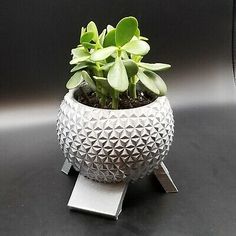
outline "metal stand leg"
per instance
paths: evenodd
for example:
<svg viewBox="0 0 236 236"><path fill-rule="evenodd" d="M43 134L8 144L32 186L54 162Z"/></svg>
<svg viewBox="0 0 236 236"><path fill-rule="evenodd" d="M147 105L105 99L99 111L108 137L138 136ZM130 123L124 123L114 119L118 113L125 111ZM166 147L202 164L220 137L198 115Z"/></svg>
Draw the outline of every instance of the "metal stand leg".
<svg viewBox="0 0 236 236"><path fill-rule="evenodd" d="M162 186L167 193L174 193L178 192L178 190L171 177L168 170L163 162L161 162L161 163L158 167L158 168L154 170L154 173Z"/></svg>
<svg viewBox="0 0 236 236"><path fill-rule="evenodd" d="M71 169L72 165L67 159L64 161L64 163L62 167L61 171L67 175L68 175Z"/></svg>
<svg viewBox="0 0 236 236"><path fill-rule="evenodd" d="M123 182L119 183L99 183L92 180L86 178L79 174L68 203L69 208L100 214L117 219L122 209L122 205L123 201L128 185L129 184Z"/></svg>

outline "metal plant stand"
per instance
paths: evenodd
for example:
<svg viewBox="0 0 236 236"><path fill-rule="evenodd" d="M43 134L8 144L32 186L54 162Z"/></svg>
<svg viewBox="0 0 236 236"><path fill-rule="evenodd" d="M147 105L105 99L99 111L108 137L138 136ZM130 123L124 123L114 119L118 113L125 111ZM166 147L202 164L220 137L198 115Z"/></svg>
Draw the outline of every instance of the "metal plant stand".
<svg viewBox="0 0 236 236"><path fill-rule="evenodd" d="M128 185L129 184L124 182L116 183L99 183L89 179L79 174L76 181L75 185L69 200L68 205L69 208L84 211L90 212L96 214L100 214L106 216L111 217L117 220L120 213L121 213L123 201ZM163 162L161 162L157 169L153 170L155 175L162 186L166 193L174 193L179 192L173 181L170 175L168 170ZM63 173L68 174L73 165L66 160L63 165L62 170Z"/></svg>

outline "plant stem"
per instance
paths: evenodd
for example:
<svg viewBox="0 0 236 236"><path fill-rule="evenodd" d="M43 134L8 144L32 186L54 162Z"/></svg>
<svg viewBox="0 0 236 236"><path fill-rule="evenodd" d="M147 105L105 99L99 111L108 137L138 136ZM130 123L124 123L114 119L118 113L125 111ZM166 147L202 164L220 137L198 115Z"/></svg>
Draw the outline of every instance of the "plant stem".
<svg viewBox="0 0 236 236"><path fill-rule="evenodd" d="M136 88L135 77L131 77L130 79L129 90L129 96L134 99L137 98Z"/></svg>
<svg viewBox="0 0 236 236"><path fill-rule="evenodd" d="M113 90L112 93L112 109L118 109L119 101L119 92L115 90Z"/></svg>
<svg viewBox="0 0 236 236"><path fill-rule="evenodd" d="M122 52L120 48L117 50L117 56L120 57L121 57L121 52Z"/></svg>
<svg viewBox="0 0 236 236"><path fill-rule="evenodd" d="M136 84L132 83L130 83L129 88L129 96L134 99L137 98L136 89Z"/></svg>
<svg viewBox="0 0 236 236"><path fill-rule="evenodd" d="M98 98L99 103L102 109L103 108L105 107L107 98L106 97L104 94L103 90L102 92L103 89L100 85L99 87L97 83L96 85L97 89L96 93L96 97ZM100 70L100 66L98 62L96 63L96 67L94 67L93 71L95 75L99 77L103 77L104 75L103 76L103 72L104 71Z"/></svg>
<svg viewBox="0 0 236 236"><path fill-rule="evenodd" d="M104 108L106 104L106 100L105 96L101 96L101 99L99 101L102 108Z"/></svg>
<svg viewBox="0 0 236 236"><path fill-rule="evenodd" d="M101 95L100 104L103 109L106 105L106 101L107 101L105 94L104 96L104 88L101 88Z"/></svg>

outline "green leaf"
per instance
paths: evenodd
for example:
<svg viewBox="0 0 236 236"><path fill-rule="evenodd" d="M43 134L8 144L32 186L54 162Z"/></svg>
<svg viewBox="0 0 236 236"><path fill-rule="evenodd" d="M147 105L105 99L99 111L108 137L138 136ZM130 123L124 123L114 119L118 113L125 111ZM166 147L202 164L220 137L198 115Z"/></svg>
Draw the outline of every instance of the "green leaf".
<svg viewBox="0 0 236 236"><path fill-rule="evenodd" d="M133 78L133 83L136 84L138 84L136 83L140 80L139 79L137 75L136 74Z"/></svg>
<svg viewBox="0 0 236 236"><path fill-rule="evenodd" d="M118 49L114 46L110 46L110 47L103 48L93 52L91 55L90 59L94 61L101 61L105 59L115 52Z"/></svg>
<svg viewBox="0 0 236 236"><path fill-rule="evenodd" d="M103 70L108 71L110 68L114 63L115 62L111 62L106 64L99 69Z"/></svg>
<svg viewBox="0 0 236 236"><path fill-rule="evenodd" d="M138 27L135 33L135 35L138 39L140 36L140 31Z"/></svg>
<svg viewBox="0 0 236 236"><path fill-rule="evenodd" d="M94 49L95 48L95 44L94 44L87 42L83 42L82 44L85 48L90 49Z"/></svg>
<svg viewBox="0 0 236 236"><path fill-rule="evenodd" d="M125 67L123 63L119 57L117 57L114 64L110 69L108 73L108 82L112 88L113 88L118 91L122 92L128 89L129 82L128 79L127 73Z"/></svg>
<svg viewBox="0 0 236 236"><path fill-rule="evenodd" d="M155 86L157 87L160 92L159 96L160 95L162 95L162 96L166 94L167 92L167 87L165 83L160 76L159 76L155 73L151 71L144 71L144 74L147 76L149 76L147 77L155 82Z"/></svg>
<svg viewBox="0 0 236 236"><path fill-rule="evenodd" d="M93 38L94 37L94 33L92 32L88 32L84 33L80 39L80 43L86 42L90 42Z"/></svg>
<svg viewBox="0 0 236 236"><path fill-rule="evenodd" d="M141 40L148 41L149 39L147 37L141 36L138 38Z"/></svg>
<svg viewBox="0 0 236 236"><path fill-rule="evenodd" d="M82 62L76 65L76 66L72 68L70 72L72 72L83 69L88 67L90 65L86 62Z"/></svg>
<svg viewBox="0 0 236 236"><path fill-rule="evenodd" d="M67 89L71 89L75 88L80 85L83 80L82 76L81 75L81 71L79 71L75 73L69 80L66 85L66 86Z"/></svg>
<svg viewBox="0 0 236 236"><path fill-rule="evenodd" d="M99 41L101 45L103 45L106 33L106 29L105 28L99 36Z"/></svg>
<svg viewBox="0 0 236 236"><path fill-rule="evenodd" d="M81 72L82 77L87 83L91 89L95 91L96 90L96 86L94 82L87 72L84 70Z"/></svg>
<svg viewBox="0 0 236 236"><path fill-rule="evenodd" d="M116 28L116 33L115 37L116 45L118 46L122 46L129 42L135 34L137 30L138 26L138 22L136 18L132 17L126 17L122 19L121 19L117 25Z"/></svg>
<svg viewBox="0 0 236 236"><path fill-rule="evenodd" d="M103 77L95 76L93 76L94 79L98 81L107 81L107 78Z"/></svg>
<svg viewBox="0 0 236 236"><path fill-rule="evenodd" d="M155 71L160 71L168 69L172 66L171 65L162 63L148 63L140 62L138 65L143 68L148 70Z"/></svg>
<svg viewBox="0 0 236 236"><path fill-rule="evenodd" d="M121 51L121 58L124 59L129 59L129 57L126 51Z"/></svg>
<svg viewBox="0 0 236 236"><path fill-rule="evenodd" d="M132 60L136 62L140 62L142 60L143 56L137 55L132 55Z"/></svg>
<svg viewBox="0 0 236 236"><path fill-rule="evenodd" d="M137 74L138 70L138 66L137 65L133 60L129 59L130 60L124 60L123 62L127 72L128 77L132 77Z"/></svg>
<svg viewBox="0 0 236 236"><path fill-rule="evenodd" d="M139 70L137 74L137 76L144 86L146 87L153 92L158 95L160 94L160 90L158 88L156 84L156 82L155 78L151 77L150 79L146 74L145 75L143 71Z"/></svg>
<svg viewBox="0 0 236 236"><path fill-rule="evenodd" d="M97 90L98 91L104 95L107 96L109 95L111 88L108 82L107 78L103 77L101 77L93 76L94 80L95 78Z"/></svg>
<svg viewBox="0 0 236 236"><path fill-rule="evenodd" d="M114 46L116 45L115 40L115 34L116 30L114 29L112 30L110 30L105 37L104 40L103 46L106 47L110 46Z"/></svg>
<svg viewBox="0 0 236 236"><path fill-rule="evenodd" d="M98 32L96 24L92 21L90 21L87 26L87 32L93 32L94 33L93 40L95 42L97 42L98 38Z"/></svg>
<svg viewBox="0 0 236 236"><path fill-rule="evenodd" d="M86 30L83 26L81 29L80 38L81 38L86 31Z"/></svg>
<svg viewBox="0 0 236 236"><path fill-rule="evenodd" d="M150 49L150 48L149 44L144 41L138 40L135 40L131 41L126 44L122 47L122 49L132 54L137 55L144 55L148 53Z"/></svg>
<svg viewBox="0 0 236 236"><path fill-rule="evenodd" d="M81 62L87 60L90 56L90 54L84 50L85 49L80 47L78 48L72 49L71 52L73 56L73 58L70 62L70 64L78 64L76 63Z"/></svg>
<svg viewBox="0 0 236 236"><path fill-rule="evenodd" d="M115 28L111 25L107 25L107 32L109 32Z"/></svg>

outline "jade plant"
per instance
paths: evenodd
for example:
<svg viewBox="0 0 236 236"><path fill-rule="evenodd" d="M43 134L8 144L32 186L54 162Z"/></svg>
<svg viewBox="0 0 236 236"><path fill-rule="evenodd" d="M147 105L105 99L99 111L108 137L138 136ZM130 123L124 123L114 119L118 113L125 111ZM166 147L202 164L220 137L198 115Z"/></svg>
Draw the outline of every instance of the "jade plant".
<svg viewBox="0 0 236 236"><path fill-rule="evenodd" d="M69 64L75 65L70 72L74 73L65 86L69 89L77 88L84 81L97 96L101 109L107 106L105 105L110 101L112 109L118 109L119 107L120 95L125 92L130 98L135 99L137 98L137 84L141 83L143 87L150 91L158 96L162 96L166 94L167 90L166 84L156 72L170 68L170 64L156 63L146 63L142 61L143 57L149 52L150 48L147 38L140 35L137 18L133 17L125 17L119 21L115 28L109 24L99 35L96 25L93 21L89 22L86 28L82 27L80 37L79 45L71 51L73 57Z"/></svg>

